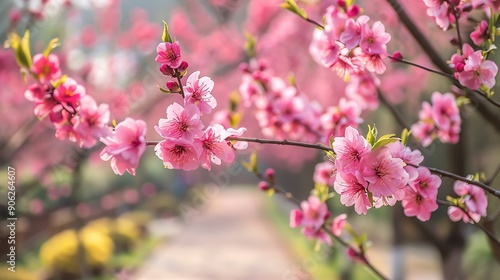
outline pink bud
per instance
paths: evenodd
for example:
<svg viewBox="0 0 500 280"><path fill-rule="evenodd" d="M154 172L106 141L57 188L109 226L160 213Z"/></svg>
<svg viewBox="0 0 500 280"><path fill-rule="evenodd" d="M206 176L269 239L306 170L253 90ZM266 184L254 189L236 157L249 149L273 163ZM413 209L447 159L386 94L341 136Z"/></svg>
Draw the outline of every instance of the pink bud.
<svg viewBox="0 0 500 280"><path fill-rule="evenodd" d="M457 62L454 67L455 72L462 72L464 69L465 64L462 62Z"/></svg>
<svg viewBox="0 0 500 280"><path fill-rule="evenodd" d="M460 44L458 38L454 36L455 37L450 38L450 43L455 46L460 46Z"/></svg>
<svg viewBox="0 0 500 280"><path fill-rule="evenodd" d="M258 187L260 190L265 191L269 190L271 187L267 182L263 181L261 181L260 183L259 181Z"/></svg>
<svg viewBox="0 0 500 280"><path fill-rule="evenodd" d="M354 5L353 5L348 8L346 13L348 17L355 17L359 15L361 11L359 7L360 6Z"/></svg>
<svg viewBox="0 0 500 280"><path fill-rule="evenodd" d="M270 168L268 168L267 170L266 168L265 175L266 177L272 179L270 178L274 178L275 174L275 173L274 169Z"/></svg>
<svg viewBox="0 0 500 280"><path fill-rule="evenodd" d="M344 8L346 7L346 3L345 0L337 0L337 5L340 7Z"/></svg>
<svg viewBox="0 0 500 280"><path fill-rule="evenodd" d="M160 72L165 75L169 76L173 76L174 72L174 71L171 67L166 64L162 64L160 67Z"/></svg>
<svg viewBox="0 0 500 280"><path fill-rule="evenodd" d="M10 23L14 25L18 23L18 22L21 18L22 17L22 13L17 9L11 9L8 16Z"/></svg>
<svg viewBox="0 0 500 280"><path fill-rule="evenodd" d="M297 209L295 209L291 211L290 216L290 227L293 228L299 227L301 223L303 218L303 214L301 210Z"/></svg>
<svg viewBox="0 0 500 280"><path fill-rule="evenodd" d="M168 89L169 90L173 93L179 93L181 90L180 86L176 83L178 82L172 81L168 81L166 84L166 86Z"/></svg>
<svg viewBox="0 0 500 280"><path fill-rule="evenodd" d="M187 70L188 66L188 62L184 61L182 61L178 69L178 71L182 73L183 72L186 70Z"/></svg>
<svg viewBox="0 0 500 280"><path fill-rule="evenodd" d="M402 60L403 58L402 54L400 53L402 52L397 51L393 53L391 60L393 62L398 62L398 60Z"/></svg>

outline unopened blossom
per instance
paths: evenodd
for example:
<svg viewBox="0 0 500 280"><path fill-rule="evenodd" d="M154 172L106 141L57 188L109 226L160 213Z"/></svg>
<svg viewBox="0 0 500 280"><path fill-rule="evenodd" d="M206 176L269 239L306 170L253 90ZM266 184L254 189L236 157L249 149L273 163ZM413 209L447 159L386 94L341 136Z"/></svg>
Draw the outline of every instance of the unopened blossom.
<svg viewBox="0 0 500 280"><path fill-rule="evenodd" d="M181 138L177 139L173 138L167 138L164 140L159 142L155 147L155 152L158 157L163 161L165 168L172 169L182 169L186 171L193 170L197 169L199 165L199 159L201 151L200 145L196 142L189 141L185 139Z"/></svg>
<svg viewBox="0 0 500 280"><path fill-rule="evenodd" d="M55 54L50 54L46 57L42 54L36 54L33 58L33 63L31 67L31 71L37 76L38 80L42 83L47 83L55 80L61 77L61 72L58 58Z"/></svg>
<svg viewBox="0 0 500 280"><path fill-rule="evenodd" d="M210 94L214 86L214 82L208 77L199 78L200 72L196 71L191 74L188 78L185 86L184 87L185 99L185 104L193 104L197 106L199 110L202 114L209 114L217 105L217 100Z"/></svg>
<svg viewBox="0 0 500 280"><path fill-rule="evenodd" d="M79 112L72 120L74 126L73 129L78 136L80 146L87 148L93 147L99 138L105 137L109 134L109 130L107 126L110 120L110 115L109 106L106 104L101 104L98 106L95 100L91 96L87 95L81 98Z"/></svg>
<svg viewBox="0 0 500 280"><path fill-rule="evenodd" d="M218 124L212 125L214 126L209 126L201 137L194 140L197 145L201 147L200 162L203 168L210 170L211 168L211 163L218 165L220 165L222 161L227 162L232 162L234 159L234 152L230 145L225 141L226 133L223 127Z"/></svg>
<svg viewBox="0 0 500 280"><path fill-rule="evenodd" d="M167 137L174 138L182 138L192 142L195 137L199 137L203 135L203 125L200 119L200 113L197 106L193 104L187 104L185 107L175 102L168 106L166 111L167 119L160 118L158 124L155 128L156 132L166 139Z"/></svg>
<svg viewBox="0 0 500 280"><path fill-rule="evenodd" d="M401 159L392 157L390 150L386 147L382 146L371 151L368 155L364 156L360 164L362 171L362 177L369 182L368 189L375 196L391 196L395 193L397 189L403 187L407 184L409 176L407 172L404 169L404 163Z"/></svg>
<svg viewBox="0 0 500 280"><path fill-rule="evenodd" d="M126 171L135 176L135 171L138 165L140 158L144 152L146 147L145 139L146 129L146 125L144 121L140 120L135 120L131 118L127 118L118 124L115 129L114 133L110 136L99 139L107 146L101 151L100 155L101 159L105 161L111 160L111 166L115 174L123 175Z"/></svg>
<svg viewBox="0 0 500 280"><path fill-rule="evenodd" d="M161 64L166 64L166 66L168 66L173 69L179 68L181 64L182 60L181 59L180 47L178 42L172 42L174 43L167 42L163 42L165 43L160 43L157 47L157 55L155 59L155 61Z"/></svg>

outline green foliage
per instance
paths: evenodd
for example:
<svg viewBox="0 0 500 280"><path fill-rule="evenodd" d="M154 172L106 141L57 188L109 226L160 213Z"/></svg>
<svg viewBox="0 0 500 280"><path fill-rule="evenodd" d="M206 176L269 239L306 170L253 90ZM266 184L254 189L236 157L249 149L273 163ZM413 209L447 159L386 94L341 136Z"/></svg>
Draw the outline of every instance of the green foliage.
<svg viewBox="0 0 500 280"><path fill-rule="evenodd" d="M287 0L279 6L281 6L283 8L290 11L295 14L296 14L302 18L305 19L309 18L308 17L306 11L298 6L296 2L293 0Z"/></svg>
<svg viewBox="0 0 500 280"><path fill-rule="evenodd" d="M43 53L44 56L47 57L48 57L51 51L57 47L61 45L58 38L55 38L50 41L49 42Z"/></svg>
<svg viewBox="0 0 500 280"><path fill-rule="evenodd" d="M162 35L162 40L163 42L167 42L172 43L173 41L170 35L168 30L168 26L166 22L164 21L163 20L164 26L164 27Z"/></svg>
<svg viewBox="0 0 500 280"><path fill-rule="evenodd" d="M245 40L244 48L249 58L253 58L255 55L255 48L257 40L256 39L253 35L248 32L245 32L246 42Z"/></svg>
<svg viewBox="0 0 500 280"><path fill-rule="evenodd" d="M17 33L11 33L8 40L5 42L4 47L7 48L12 48L15 54L16 61L21 68L29 69L32 64L32 60L30 50L30 31L26 30L22 39Z"/></svg>
<svg viewBox="0 0 500 280"><path fill-rule="evenodd" d="M248 162L242 162L242 165L250 172L255 174L259 173L257 158L257 151L255 151L251 154L250 159L250 161Z"/></svg>

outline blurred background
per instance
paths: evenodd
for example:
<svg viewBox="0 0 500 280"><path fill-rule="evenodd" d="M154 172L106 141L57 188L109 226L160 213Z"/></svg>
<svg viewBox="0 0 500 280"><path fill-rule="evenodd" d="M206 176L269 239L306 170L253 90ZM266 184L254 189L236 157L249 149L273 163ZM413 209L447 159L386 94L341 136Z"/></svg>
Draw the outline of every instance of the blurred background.
<svg viewBox="0 0 500 280"><path fill-rule="evenodd" d="M58 141L49 122L37 120L33 113L33 105L23 97L29 83L23 81L11 50L0 49L0 172L6 175L9 166L16 169L16 273L8 273L2 261L0 279L367 279L375 278L362 266L350 262L341 247L314 249L314 243L288 227L288 215L293 206L279 197L270 198L256 189L257 179L242 167L240 161L247 161L251 151L258 150L260 168L273 167L279 184L299 199L305 199L313 186L312 176L315 165L323 160L323 154L299 148L251 145L249 149L237 153L235 164L191 172L166 170L151 148L147 149L135 176L115 176L108 164L99 159L100 146L90 150L79 149L74 143ZM213 95L217 98L221 115L228 109L228 97L238 89L243 77L238 65L249 60L244 49L246 31L257 38L256 53L258 58L267 63L275 75L285 79L291 72L306 95L326 106L334 106L345 93L345 82L313 61L307 52L314 27L279 7L281 0L167 0L163 1L109 0L8 0L0 2L0 41L4 42L9 31L22 32L29 27L32 37L32 54L41 52L49 40L56 37L61 39L63 45L54 51L60 58L63 71L83 85L98 102L110 104L112 119L120 121L129 116L146 120L148 127L148 140L159 140L153 128L168 106L180 97L162 94L156 85L164 86L166 81L154 60L163 27L162 20L169 22L170 32L180 42L183 59L189 62L189 72L198 70L215 81ZM500 271L485 236L473 226L449 222L445 207L434 213L430 222L424 224L413 218L405 218L400 207L373 209L365 216L357 216L351 208L345 209L335 197L329 205L334 214L348 213L348 220L358 232L366 232L372 243L368 255L384 273L394 279L440 279L453 274L453 279L493 279ZM484 171L489 176L496 167L500 156L498 126L487 123L472 105L463 110L464 125L460 143L454 147L436 143L422 151L428 165L462 174ZM417 69L387 63L388 71L380 77L384 95L410 123L417 121L421 100L427 100L433 91L449 92L448 82ZM372 19L382 20L393 37L389 47L389 54L399 49L407 59L426 65L432 65L406 31L384 0L358 1ZM439 49L444 58L449 58L454 49L448 42L454 32L442 33L427 16L422 1L410 1L405 6L412 16ZM384 106L363 113L364 123L359 129L366 132L366 124L376 123L380 134L397 133L401 129ZM2 183L0 207L1 220L0 259L8 254L6 222L7 212L6 189ZM337 1L299 1L311 17L320 20L326 7ZM262 136L251 109L244 112L241 125L248 128L247 136ZM453 181L444 179L440 199L451 193ZM497 216L498 202L490 199L489 215ZM474 23L464 21L464 30L472 30Z"/></svg>

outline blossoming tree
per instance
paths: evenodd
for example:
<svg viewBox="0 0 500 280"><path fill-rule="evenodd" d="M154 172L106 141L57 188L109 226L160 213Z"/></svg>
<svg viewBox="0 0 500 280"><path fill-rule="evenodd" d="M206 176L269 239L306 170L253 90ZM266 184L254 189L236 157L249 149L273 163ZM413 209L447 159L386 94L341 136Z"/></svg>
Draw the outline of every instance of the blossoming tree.
<svg viewBox="0 0 500 280"><path fill-rule="evenodd" d="M404 7L396 0L387 0L397 19L418 42L429 66L406 59L406 50L401 48L389 53L390 44L399 45L382 20L373 20L361 2L338 0L323 6L309 8L310 13L294 0L286 0L280 6L305 23L300 31L312 33L308 54L296 54L309 57L321 67L329 69L346 83L345 94L335 106L327 106L307 94L307 89L293 77L287 81L273 72L274 66L259 58L260 49L253 35L246 36L246 60L238 67L242 73L238 99L230 98L230 109L214 112L222 102L214 91L215 83L210 77L202 76L203 69L190 69L191 61L185 60L183 38L189 44L188 34L178 33L180 40L176 40L165 22L162 40L156 47L158 69L165 77L165 85L158 85L159 91L171 95L172 103L165 109L166 115L154 123L157 139L146 139L146 132L152 124L128 117L117 123L112 121L107 103L98 104L77 81L62 73L58 56L52 53L58 42L52 39L43 53L30 55L28 30L22 37L12 33L6 45L12 49L23 74L31 76L34 81L26 90L25 97L34 103L34 114L41 119L47 118L54 127L56 138L70 141L83 148L90 148L102 143L101 160L109 161L114 174L122 175L128 172L134 176L144 152L154 152L166 168L189 171L201 168L211 171L212 165L229 164L235 160L235 151L247 149L250 143L295 146L324 152L325 161L317 164L311 182L311 192L307 200L299 201L278 184L280 180L272 168L261 173L254 153L245 166L260 179L259 188L271 194L282 194L296 204L297 208L290 212L290 227L300 227L305 236L331 246L344 246L350 258L366 266L379 278L388 278L367 258L368 241L349 226L347 214L332 213L326 202L334 199L347 207L353 206L355 213L365 216L371 209L396 206L400 201L404 215L426 222L440 206L448 207L448 217L453 221L474 224L487 235L496 256L500 250L500 242L492 226L498 215L489 216L487 212L488 198L497 205L500 192L493 184L499 168L495 169L488 178L481 172L470 175L442 170L423 163L427 148L437 141L459 147L456 153L460 153L461 133L465 126L464 112L472 106L498 131L500 127L500 103L493 98L498 68L492 57L495 49L500 2L488 0L424 0L427 22L435 23L443 32L451 28L457 34L449 41L457 53L444 58L407 13L410 3ZM388 79L398 79L393 64L410 66L407 71L426 71L443 78L434 86L447 92L434 91L429 101L423 101L416 124L411 125L388 98L383 74L390 71ZM363 125L362 113L379 109L379 102L386 106L402 130L380 136L377 131L385 124ZM248 137L246 127L239 127L242 111L252 111L263 138ZM442 197L444 177L454 179L453 196ZM485 20L478 21L473 30L464 32L466 21L484 13ZM447 278L461 276L457 271L445 270ZM321 10L323 19L313 17L314 9Z"/></svg>

